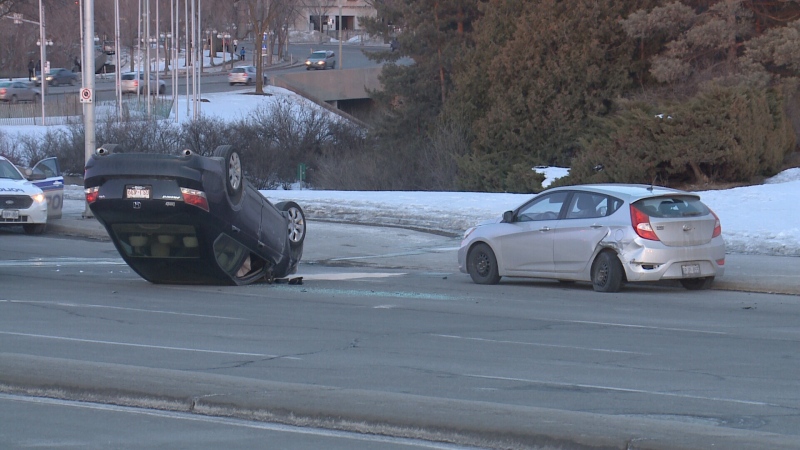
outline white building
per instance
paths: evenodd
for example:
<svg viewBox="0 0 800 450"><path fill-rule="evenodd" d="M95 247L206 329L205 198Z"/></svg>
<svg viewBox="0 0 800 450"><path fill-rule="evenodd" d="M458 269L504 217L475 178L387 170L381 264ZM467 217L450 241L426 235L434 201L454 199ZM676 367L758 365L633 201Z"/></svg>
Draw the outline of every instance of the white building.
<svg viewBox="0 0 800 450"><path fill-rule="evenodd" d="M332 37L337 33L340 27L340 15L341 17L341 28L346 38L362 29L359 23L359 16L375 17L377 13L374 7L368 4L366 0L306 0L301 2L302 6L293 26L294 30L303 31L319 31Z"/></svg>

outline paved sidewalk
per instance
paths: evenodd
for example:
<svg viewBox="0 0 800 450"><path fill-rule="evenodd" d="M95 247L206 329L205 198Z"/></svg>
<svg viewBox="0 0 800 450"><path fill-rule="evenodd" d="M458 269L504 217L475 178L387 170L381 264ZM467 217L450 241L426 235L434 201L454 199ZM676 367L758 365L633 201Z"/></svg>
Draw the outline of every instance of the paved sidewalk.
<svg viewBox="0 0 800 450"><path fill-rule="evenodd" d="M397 233L369 233L368 238L360 232L347 233L347 225L336 224L334 229L325 230L324 239L310 241L304 253L304 261L352 260L373 267L405 267L441 271L458 271L456 253L459 242L457 238L433 235L407 230L402 232L424 236L425 244L432 251L404 253L397 245ZM713 289L737 291L800 295L800 258L794 257L758 255L727 254L725 275L714 282ZM85 205L82 201L66 199L64 205L63 217L48 224L47 233L85 238L109 240L106 229L94 218L84 218ZM345 247L342 243L356 240L369 248ZM314 217L308 216L309 221L316 227L325 228L320 222L314 223ZM343 248L352 248L353 254L341 254ZM362 255L370 255L368 259Z"/></svg>

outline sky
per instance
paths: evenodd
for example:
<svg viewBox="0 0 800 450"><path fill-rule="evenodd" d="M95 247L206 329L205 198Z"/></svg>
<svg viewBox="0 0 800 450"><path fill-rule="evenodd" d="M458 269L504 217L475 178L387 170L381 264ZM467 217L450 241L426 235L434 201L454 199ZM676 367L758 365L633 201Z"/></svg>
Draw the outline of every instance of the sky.
<svg viewBox="0 0 800 450"><path fill-rule="evenodd" d="M388 225L460 235L469 227L485 220L501 216L504 211L513 209L531 198L532 194L391 191L387 192L314 190L312 186L290 190L261 192L272 201L295 200L304 210L309 220L319 219L375 225ZM719 216L728 253L758 254L800 257L800 168L793 168L780 173L759 185L722 190L698 191L702 201ZM252 87L225 93L204 94L201 106L203 114L230 120L243 117L256 108L266 106L273 102L290 102L300 109L321 107L283 89L270 86L266 89L270 96L245 95L253 91ZM65 194L64 212L84 210L82 186L67 186ZM0 131L13 138L14 134L43 134L46 128L39 126L8 127L0 125ZM545 185L568 172L563 168L539 168L547 177ZM185 120L186 102L181 98L178 106L181 118Z"/></svg>

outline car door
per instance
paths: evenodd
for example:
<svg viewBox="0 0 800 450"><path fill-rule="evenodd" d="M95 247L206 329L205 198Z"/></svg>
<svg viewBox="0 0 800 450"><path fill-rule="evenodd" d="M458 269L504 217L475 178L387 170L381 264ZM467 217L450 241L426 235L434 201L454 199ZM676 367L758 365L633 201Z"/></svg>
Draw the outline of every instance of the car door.
<svg viewBox="0 0 800 450"><path fill-rule="evenodd" d="M62 212L64 189L64 180L56 157L42 159L32 169L32 176L37 179L33 183L43 191L46 197L48 208L48 220L59 219L62 217Z"/></svg>
<svg viewBox="0 0 800 450"><path fill-rule="evenodd" d="M524 276L539 272L552 272L554 268L553 254L554 250L554 231L557 227L562 208L569 194L566 190L538 196L528 203L524 205L516 212L507 232L497 238L500 258L506 274L511 275Z"/></svg>
<svg viewBox="0 0 800 450"><path fill-rule="evenodd" d="M610 220L607 216L615 211L622 204L621 200L613 199L605 195L577 190L570 198L563 220L559 221L557 229L553 231L554 241L554 268L556 272L565 273L580 273L591 263L591 259L599 242L608 234L610 227Z"/></svg>

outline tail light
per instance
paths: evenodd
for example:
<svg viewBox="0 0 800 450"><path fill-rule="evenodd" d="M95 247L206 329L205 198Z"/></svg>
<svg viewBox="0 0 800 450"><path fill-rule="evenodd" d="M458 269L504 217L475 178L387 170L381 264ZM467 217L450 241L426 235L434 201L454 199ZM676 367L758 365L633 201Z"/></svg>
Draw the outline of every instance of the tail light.
<svg viewBox="0 0 800 450"><path fill-rule="evenodd" d="M711 214L713 215L715 219L715 223L712 235L712 238L717 237L721 235L721 225L720 221L718 217L714 212L710 210Z"/></svg>
<svg viewBox="0 0 800 450"><path fill-rule="evenodd" d="M209 212L209 207L205 193L202 191L186 188L181 188L183 199L185 203L192 205Z"/></svg>
<svg viewBox="0 0 800 450"><path fill-rule="evenodd" d="M2 88L1 90L0 88L0 95L2 95L6 94L7 90L6 88Z"/></svg>
<svg viewBox="0 0 800 450"><path fill-rule="evenodd" d="M631 219L632 225L634 230L641 238L655 241L659 241L659 239L656 235L649 221L649 216L637 208L633 205L630 205Z"/></svg>
<svg viewBox="0 0 800 450"><path fill-rule="evenodd" d="M85 191L85 197L88 204L94 203L97 200L99 192L99 186L95 186L97 187L86 188Z"/></svg>

